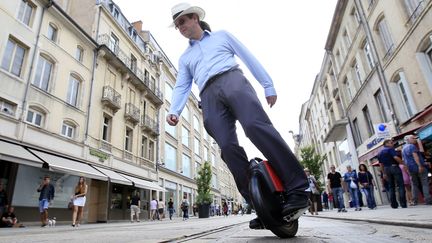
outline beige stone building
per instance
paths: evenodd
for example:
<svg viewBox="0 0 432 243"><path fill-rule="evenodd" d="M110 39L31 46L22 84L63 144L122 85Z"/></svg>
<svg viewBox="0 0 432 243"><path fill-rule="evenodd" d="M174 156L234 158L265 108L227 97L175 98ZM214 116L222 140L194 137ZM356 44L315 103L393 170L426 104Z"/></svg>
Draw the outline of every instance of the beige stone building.
<svg viewBox="0 0 432 243"><path fill-rule="evenodd" d="M341 144L346 140L349 155L344 162L342 156L331 158L330 162L339 166L341 173L346 170L345 166L349 164L357 168L359 163L366 163L372 171L377 172L377 168L373 166L377 164L376 156L382 147L382 139L392 137L401 145L400 139L406 134L413 133L425 128L431 119L431 105L432 101L431 76L432 22L431 1L404 0L398 1L383 0L379 1L353 0L351 1L338 1L325 47L326 51L319 78L324 96L329 128L324 138L324 143L334 143L336 154L342 155ZM424 142L425 150L430 149L430 143ZM386 201L380 194L377 200ZM381 184L376 179L376 183L380 188ZM325 173L329 172L325 166ZM379 178L376 172L375 179Z"/></svg>
<svg viewBox="0 0 432 243"><path fill-rule="evenodd" d="M143 219L149 217L149 201L153 198L164 200L173 198L177 207L184 195L193 203L196 192L195 175L198 167L205 159L213 163L213 192L216 202L231 195L231 201L239 200L231 174L218 176L225 163L220 162L220 151L202 127L202 115L195 97L190 98L181 124L172 130L164 125L172 89L177 71L149 31L142 31L142 22L130 23L115 3L109 0L96 2L91 0L75 1L16 0L0 3L0 19L5 26L0 32L0 81L1 85L0 96L0 180L6 186L11 203L23 214L22 221L38 221L37 205L38 197L36 190L42 177L47 174L51 176L56 189L56 197L50 213L60 221L70 220L70 213L66 208L79 176L85 177L89 186L85 211L85 222L101 222L130 219L129 201L133 191L139 191L141 198ZM221 184L231 193L221 194Z"/></svg>

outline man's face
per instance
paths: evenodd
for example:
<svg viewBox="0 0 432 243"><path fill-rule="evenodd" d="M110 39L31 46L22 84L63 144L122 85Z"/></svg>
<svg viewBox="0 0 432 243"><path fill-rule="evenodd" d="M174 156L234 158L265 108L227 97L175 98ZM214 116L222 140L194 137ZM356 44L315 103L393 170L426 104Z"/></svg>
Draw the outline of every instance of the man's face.
<svg viewBox="0 0 432 243"><path fill-rule="evenodd" d="M416 137L414 136L410 136L409 139L409 143L414 144L417 142L416 139Z"/></svg>
<svg viewBox="0 0 432 243"><path fill-rule="evenodd" d="M335 172L335 166L331 166L330 168L332 172Z"/></svg>
<svg viewBox="0 0 432 243"><path fill-rule="evenodd" d="M14 211L14 207L9 207L8 210L9 213L13 213Z"/></svg>
<svg viewBox="0 0 432 243"><path fill-rule="evenodd" d="M183 36L189 39L192 37L194 29L194 25L198 23L197 22L195 16L191 18L189 18L189 17L185 15L180 17L175 21L175 28L178 29Z"/></svg>
<svg viewBox="0 0 432 243"><path fill-rule="evenodd" d="M352 170L351 166L347 166L347 169L350 173Z"/></svg>
<svg viewBox="0 0 432 243"><path fill-rule="evenodd" d="M44 184L49 184L50 182L50 178L45 178L44 180Z"/></svg>

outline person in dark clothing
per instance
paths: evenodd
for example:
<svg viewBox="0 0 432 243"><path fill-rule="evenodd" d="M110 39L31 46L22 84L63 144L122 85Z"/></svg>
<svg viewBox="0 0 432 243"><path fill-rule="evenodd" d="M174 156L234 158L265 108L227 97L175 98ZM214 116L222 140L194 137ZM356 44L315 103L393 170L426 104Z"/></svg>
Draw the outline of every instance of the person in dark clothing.
<svg viewBox="0 0 432 243"><path fill-rule="evenodd" d="M50 176L44 176L43 180L40 185L37 191L40 192L39 201L39 210L40 214L41 226L44 227L48 224L48 208L54 198L55 191L54 187L50 182Z"/></svg>
<svg viewBox="0 0 432 243"><path fill-rule="evenodd" d="M11 227L25 227L20 223L19 223L17 218L14 212L14 207L8 207L6 211L1 215L0 220L0 228Z"/></svg>
<svg viewBox="0 0 432 243"><path fill-rule="evenodd" d="M326 191L325 190L322 194L322 200L324 205L324 209L328 210L329 208L329 200L328 195Z"/></svg>
<svg viewBox="0 0 432 243"><path fill-rule="evenodd" d="M174 204L172 200L172 199L171 197L168 203L168 207L169 217L171 221L172 219L172 218L174 211Z"/></svg>
<svg viewBox="0 0 432 243"><path fill-rule="evenodd" d="M327 180L328 190L332 192L334 199L335 204L337 204L338 208L338 212L347 212L345 208L343 194L342 181L342 177L340 173L335 171L335 167L336 166L332 165L330 167L331 171L327 176L328 182Z"/></svg>
<svg viewBox="0 0 432 243"><path fill-rule="evenodd" d="M4 213L8 207L8 199L6 189L5 191L4 186L3 181L2 183L0 179L0 215Z"/></svg>
<svg viewBox="0 0 432 243"><path fill-rule="evenodd" d="M367 200L367 204L369 209L374 209L376 208L376 204L374 196L374 187L373 178L372 174L368 171L366 165L364 164L359 164L358 180L360 188L360 189L365 195Z"/></svg>
<svg viewBox="0 0 432 243"><path fill-rule="evenodd" d="M140 203L141 205L139 193L136 190L134 194L131 198L130 202L131 218L131 222L133 222L133 218L135 214L136 220L138 222L140 222L139 216L140 212Z"/></svg>
<svg viewBox="0 0 432 243"><path fill-rule="evenodd" d="M399 205L396 199L396 187L398 187L399 195L399 202L402 209L407 207L403 177L402 172L398 164L403 164L402 160L397 154L393 146L393 141L390 139L385 139L383 145L384 143L384 148L379 152L378 157L381 169L384 173L382 178L389 183L389 190L391 205L392 208L398 208Z"/></svg>

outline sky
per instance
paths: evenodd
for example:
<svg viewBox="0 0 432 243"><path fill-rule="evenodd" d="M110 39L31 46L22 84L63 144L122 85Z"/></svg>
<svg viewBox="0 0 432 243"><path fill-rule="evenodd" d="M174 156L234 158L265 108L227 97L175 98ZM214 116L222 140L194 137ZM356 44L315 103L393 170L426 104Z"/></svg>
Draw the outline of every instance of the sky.
<svg viewBox="0 0 432 243"><path fill-rule="evenodd" d="M305 1L261 0L196 0L186 2L204 9L206 13L204 20L209 23L213 31L220 30L225 30L231 33L245 45L257 58L272 77L278 96L276 104L271 108L267 105L264 94L264 89L240 61L240 66L255 89L266 111L276 128L288 144L294 151L294 142L289 130L298 133L299 127L299 116L302 104L309 99L315 77L320 70L325 52L324 48L330 27L337 0L309 0ZM141 20L143 24L143 29L150 31L172 63L178 68L178 60L188 45L188 41L176 29L168 27L172 23L171 8L183 0L113 0L130 22ZM240 145L244 147L249 158L263 156L246 137L240 125L237 124ZM195 84L194 93L199 97Z"/></svg>

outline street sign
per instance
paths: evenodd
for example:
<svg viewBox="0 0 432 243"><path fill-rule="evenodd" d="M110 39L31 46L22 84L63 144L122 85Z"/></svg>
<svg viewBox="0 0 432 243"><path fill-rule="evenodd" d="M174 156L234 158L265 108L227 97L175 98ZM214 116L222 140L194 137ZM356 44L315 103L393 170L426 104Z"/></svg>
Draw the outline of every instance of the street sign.
<svg viewBox="0 0 432 243"><path fill-rule="evenodd" d="M389 138L391 137L389 128L389 124L387 123L381 123L377 124L374 124L375 133L377 137L378 138Z"/></svg>

